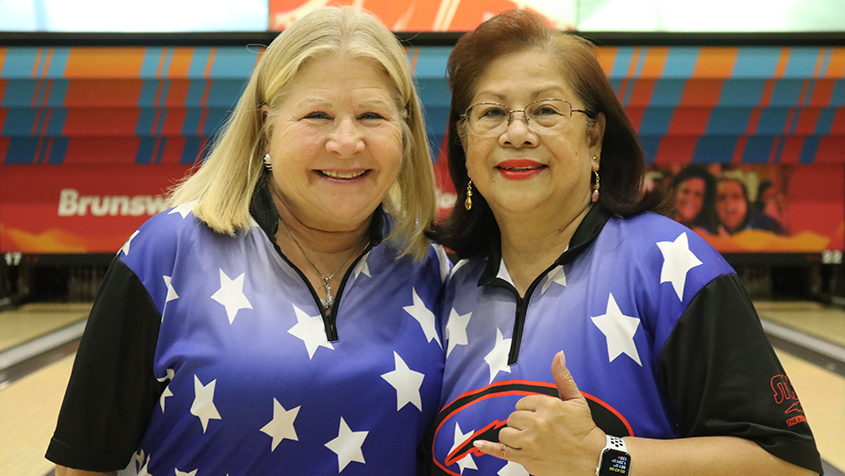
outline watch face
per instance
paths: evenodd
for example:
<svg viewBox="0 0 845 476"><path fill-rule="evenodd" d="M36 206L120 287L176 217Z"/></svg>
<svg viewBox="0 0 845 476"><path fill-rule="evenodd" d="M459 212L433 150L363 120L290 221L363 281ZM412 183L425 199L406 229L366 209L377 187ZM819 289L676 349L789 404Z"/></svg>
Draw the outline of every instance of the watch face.
<svg viewBox="0 0 845 476"><path fill-rule="evenodd" d="M611 449L605 449L602 455L598 476L614 476L627 475L630 470L630 456L628 453Z"/></svg>

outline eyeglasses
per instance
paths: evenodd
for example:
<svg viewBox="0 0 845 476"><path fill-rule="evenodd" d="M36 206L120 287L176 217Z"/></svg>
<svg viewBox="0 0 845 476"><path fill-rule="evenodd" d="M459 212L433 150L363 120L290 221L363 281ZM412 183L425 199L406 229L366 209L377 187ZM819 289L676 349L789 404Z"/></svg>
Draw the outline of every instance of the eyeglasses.
<svg viewBox="0 0 845 476"><path fill-rule="evenodd" d="M557 129L569 119L574 111L587 114L586 110L574 109L568 101L560 99L541 99L526 105L524 109L511 109L502 104L490 102L477 103L470 106L460 118L465 120L470 131L479 136L490 136L502 134L512 124L514 112L522 112L527 127L536 133L542 133Z"/></svg>

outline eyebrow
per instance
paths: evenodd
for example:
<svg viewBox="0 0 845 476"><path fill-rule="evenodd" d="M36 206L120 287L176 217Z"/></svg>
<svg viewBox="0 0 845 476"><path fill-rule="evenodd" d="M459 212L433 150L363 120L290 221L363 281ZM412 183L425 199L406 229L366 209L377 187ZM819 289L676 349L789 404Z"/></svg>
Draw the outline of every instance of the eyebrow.
<svg viewBox="0 0 845 476"><path fill-rule="evenodd" d="M330 107L334 106L334 102L326 99L313 97L305 97L298 104L301 106L323 106ZM367 99L358 103L356 107L362 108L373 107L390 107L391 102L378 98Z"/></svg>
<svg viewBox="0 0 845 476"><path fill-rule="evenodd" d="M553 85L544 86L533 91L531 95L532 100L543 99L547 98L546 94L553 92L557 92L565 96L565 92L563 87L554 83ZM501 93L493 91L479 91L476 96L490 95L501 101L505 101L505 95Z"/></svg>

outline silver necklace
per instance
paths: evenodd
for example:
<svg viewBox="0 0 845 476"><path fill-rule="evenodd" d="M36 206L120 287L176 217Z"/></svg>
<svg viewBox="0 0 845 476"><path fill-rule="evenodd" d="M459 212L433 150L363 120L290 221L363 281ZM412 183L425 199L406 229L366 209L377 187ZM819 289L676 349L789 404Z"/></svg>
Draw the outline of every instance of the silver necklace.
<svg viewBox="0 0 845 476"><path fill-rule="evenodd" d="M308 256L300 244L291 231L286 222L282 220L289 235L308 262L321 278L326 291L327 297L324 299L320 298L320 302L325 310L331 309L334 303L334 297L329 282L336 274L349 260L354 254L360 244L355 246L343 262L330 275L326 276L323 275L314 263Z"/></svg>

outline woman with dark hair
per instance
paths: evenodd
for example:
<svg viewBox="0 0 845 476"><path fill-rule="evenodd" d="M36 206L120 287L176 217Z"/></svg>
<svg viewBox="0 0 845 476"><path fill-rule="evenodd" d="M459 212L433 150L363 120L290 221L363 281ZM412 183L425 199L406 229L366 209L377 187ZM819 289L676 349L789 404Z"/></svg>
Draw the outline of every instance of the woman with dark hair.
<svg viewBox="0 0 845 476"><path fill-rule="evenodd" d="M436 474L582 475L669 474L808 474L823 471L814 440L795 394L761 328L756 312L734 271L712 247L681 224L653 212L666 203L656 196L639 195L645 164L638 138L586 40L549 29L539 17L524 11L510 11L494 17L458 40L446 66L453 97L449 119L449 166L458 196L452 215L435 231L442 243L460 257L446 284L443 309L446 358L442 405L433 430L432 449Z"/></svg>
<svg viewBox="0 0 845 476"><path fill-rule="evenodd" d="M670 216L677 221L696 231L702 231L712 234L716 233L715 203L716 187L714 177L704 167L693 164L684 168L672 179L671 186L674 193L675 201L674 209Z"/></svg>

